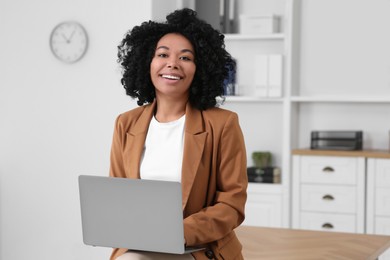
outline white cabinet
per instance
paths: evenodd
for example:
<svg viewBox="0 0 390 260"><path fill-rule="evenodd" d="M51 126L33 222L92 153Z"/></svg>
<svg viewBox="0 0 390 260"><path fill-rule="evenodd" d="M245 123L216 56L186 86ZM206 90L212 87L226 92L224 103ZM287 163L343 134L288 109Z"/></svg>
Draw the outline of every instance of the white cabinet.
<svg viewBox="0 0 390 260"><path fill-rule="evenodd" d="M304 149L297 149L292 151L293 160L292 187L292 202L293 228L373 234L390 235L390 152L385 150L339 151L327 151ZM390 250L387 250L378 260L390 260Z"/></svg>
<svg viewBox="0 0 390 260"><path fill-rule="evenodd" d="M282 190L280 185L275 184L271 184L249 183L248 190L248 195L245 212L246 216L245 220L243 225L256 226L278 227L282 227L282 195L281 197Z"/></svg>
<svg viewBox="0 0 390 260"><path fill-rule="evenodd" d="M312 155L294 155L293 158L293 223L292 228L316 230L360 233L364 233L365 225L365 157L343 157Z"/></svg>
<svg viewBox="0 0 390 260"><path fill-rule="evenodd" d="M383 159L369 158L367 168L367 233L386 235L390 235L390 159ZM390 249L378 259L383 260L390 260Z"/></svg>

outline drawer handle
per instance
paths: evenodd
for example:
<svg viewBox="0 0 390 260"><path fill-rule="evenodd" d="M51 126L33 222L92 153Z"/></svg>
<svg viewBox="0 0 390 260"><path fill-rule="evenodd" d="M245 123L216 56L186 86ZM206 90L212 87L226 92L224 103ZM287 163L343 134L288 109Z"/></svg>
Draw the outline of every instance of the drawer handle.
<svg viewBox="0 0 390 260"><path fill-rule="evenodd" d="M328 195L325 195L321 198L324 200L330 201L334 200L334 197L332 195L326 194Z"/></svg>
<svg viewBox="0 0 390 260"><path fill-rule="evenodd" d="M328 173L334 172L334 169L332 167L326 166L328 167L324 167L322 171Z"/></svg>
<svg viewBox="0 0 390 260"><path fill-rule="evenodd" d="M323 229L333 229L334 227L332 224L328 223L324 223L322 226Z"/></svg>

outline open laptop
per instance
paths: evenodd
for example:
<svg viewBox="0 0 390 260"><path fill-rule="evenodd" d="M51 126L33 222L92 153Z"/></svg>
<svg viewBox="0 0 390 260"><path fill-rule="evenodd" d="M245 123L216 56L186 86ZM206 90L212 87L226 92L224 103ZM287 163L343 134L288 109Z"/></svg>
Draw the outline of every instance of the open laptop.
<svg viewBox="0 0 390 260"><path fill-rule="evenodd" d="M184 248L184 237L181 184L179 182L133 179L105 177L101 176L79 175L79 186L83 240L86 245L119 248L125 248L136 250L178 254L191 253L202 248Z"/></svg>

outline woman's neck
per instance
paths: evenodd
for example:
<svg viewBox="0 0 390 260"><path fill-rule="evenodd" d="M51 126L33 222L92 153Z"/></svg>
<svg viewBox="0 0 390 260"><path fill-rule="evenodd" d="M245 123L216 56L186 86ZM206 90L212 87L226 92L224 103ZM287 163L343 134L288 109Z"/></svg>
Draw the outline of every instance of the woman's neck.
<svg viewBox="0 0 390 260"><path fill-rule="evenodd" d="M169 122L174 121L180 118L185 114L187 101L178 102L180 101L169 102L165 100L161 100L157 99L157 103L155 115L156 120L160 122Z"/></svg>

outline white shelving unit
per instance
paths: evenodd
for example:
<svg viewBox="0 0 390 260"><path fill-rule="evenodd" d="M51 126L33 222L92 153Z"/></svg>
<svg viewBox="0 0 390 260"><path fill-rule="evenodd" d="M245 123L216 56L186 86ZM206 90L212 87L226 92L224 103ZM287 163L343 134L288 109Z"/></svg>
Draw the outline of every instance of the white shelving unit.
<svg viewBox="0 0 390 260"><path fill-rule="evenodd" d="M251 155L253 151L270 151L273 155L274 165L281 167L282 184L268 184L250 183L247 216L252 224L291 227L291 207L292 149L310 147L310 132L314 130L364 130L364 149L389 149L390 111L390 62L389 35L382 32L388 30L390 19L386 12L390 7L390 2L378 1L374 4L369 1L357 3L353 0L336 1L320 0L237 0L237 14L259 15L273 13L282 17L282 31L274 34L254 35L227 34L225 38L226 48L237 61L238 67L238 96L226 96L225 108L238 112L246 143L249 167L252 163ZM254 76L256 72L253 57L258 54L283 54L283 81L282 96L275 98L255 97L254 92ZM376 32L374 41L369 37L361 37L361 32L360 28L371 28ZM170 0L178 7L194 5L192 0ZM278 208L270 208L268 203L259 197L270 199ZM277 220L270 223L270 217ZM264 211L267 216L262 218ZM275 197L280 199L275 203Z"/></svg>
<svg viewBox="0 0 390 260"><path fill-rule="evenodd" d="M269 150L275 155L277 165L282 167L282 184L274 186L275 192L279 192L282 199L282 226L291 227L291 203L290 199L292 178L291 149L310 147L310 132L314 130L364 130L364 149L389 149L390 111L390 78L389 74L390 60L380 57L389 57L390 53L384 45L390 42L390 37L381 33L377 34L380 39L373 41L367 38L361 39L356 28L362 28L368 24L378 32L387 31L390 20L389 16L373 16L359 19L367 14L367 10L378 14L390 8L390 2L360 3L358 7L352 0L339 2L299 0L281 1L285 8L283 15L284 30L281 34L254 39L244 36L226 36L227 49L236 47L231 54L239 56L238 65L249 74L253 72L240 63L244 62L252 64L247 55L249 47L258 49L253 53L279 52L285 55L283 93L281 99L259 98L248 95L227 98L227 107L237 111L246 110L240 116L244 131L249 137L248 152L251 153L254 149ZM259 122L256 126L258 137L246 131L248 109L257 109ZM251 192L270 191L259 184L248 190ZM261 9L262 4L268 5L269 1L260 1L252 9ZM268 139L274 140L279 146L269 146ZM247 83L239 81L243 74L239 74L238 83ZM275 133L264 128L274 128ZM247 43L257 42L252 47ZM256 4L252 1L242 1L247 3ZM328 19L331 12L332 22ZM249 122L249 128L254 127Z"/></svg>
<svg viewBox="0 0 390 260"><path fill-rule="evenodd" d="M292 86L296 83L297 67L297 57L299 29L299 1L289 0L267 1L249 1L241 0L239 6L239 12L252 15L272 13L281 17L281 32L272 34L254 35L227 34L225 39L226 47L229 52L237 61L237 72L238 96L227 96L225 107L235 111L240 115L240 120L247 143L248 163L251 164L251 155L253 151L270 151L273 155L274 165L280 167L282 171L282 182L278 184L272 184L250 183L248 188L247 221L243 224L266 226L290 227L290 177L291 159L290 152L293 144L291 140L292 120L294 109L290 96ZM257 72L255 67L254 56L260 54L283 54L283 84L281 97L256 97L254 93L254 76ZM248 115L248 109L256 109L257 113ZM257 124L252 122L257 120Z"/></svg>
<svg viewBox="0 0 390 260"><path fill-rule="evenodd" d="M291 113L290 90L297 73L294 69L293 60L297 57L293 56L297 40L293 36L298 35L294 30L298 27L298 19L299 1L293 0L237 0L237 20L240 14L257 15L275 14L281 17L281 29L279 33L252 35L245 34L225 34L225 40L226 48L237 61L238 67L238 82L241 95L226 97L225 108L238 112L246 141L248 160L248 165L252 164L251 155L253 151L263 150L272 152L274 165L282 168L282 184L272 184L250 183L248 190L247 217L246 223L251 225L274 226L290 227L290 200L289 196L290 188L289 172L291 143L290 139L291 119ZM254 65L254 58L255 54L283 54L283 79L282 96L270 98L256 97L253 93L253 78L256 73L256 69ZM174 0L164 1L163 7L161 1L153 0L152 18L162 20L165 14L177 8L187 7L195 8L195 0ZM267 128L262 128L262 124L258 125L262 120L271 126Z"/></svg>
<svg viewBox="0 0 390 260"><path fill-rule="evenodd" d="M255 35L247 34L249 35L237 34L225 34L225 40L230 42L231 41L237 41L241 42L243 41L262 40L260 41L269 40L284 40L285 36L283 33L274 33L270 34Z"/></svg>

